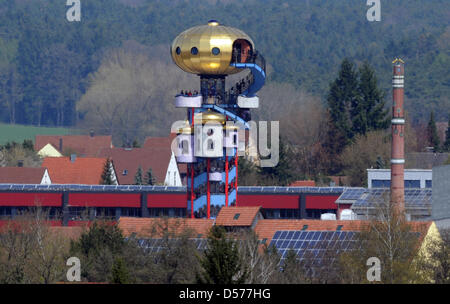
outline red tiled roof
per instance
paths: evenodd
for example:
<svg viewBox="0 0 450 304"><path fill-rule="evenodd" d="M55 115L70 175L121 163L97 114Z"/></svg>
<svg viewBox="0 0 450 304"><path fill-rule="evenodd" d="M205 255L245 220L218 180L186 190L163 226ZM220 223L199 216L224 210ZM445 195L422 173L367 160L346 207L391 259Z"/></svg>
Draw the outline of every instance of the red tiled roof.
<svg viewBox="0 0 450 304"><path fill-rule="evenodd" d="M38 151L42 149L46 145L49 143L56 149L63 154L66 152L77 154L77 156L90 157L97 157L102 149L112 147L112 138L110 135L106 136L73 135L65 135L61 136L55 135L36 135L35 140L35 150ZM59 147L62 139L62 149Z"/></svg>
<svg viewBox="0 0 450 304"><path fill-rule="evenodd" d="M316 185L314 180L298 180L289 185L289 187L315 187Z"/></svg>
<svg viewBox="0 0 450 304"><path fill-rule="evenodd" d="M93 185L101 183L101 177L107 158L83 158L77 157L74 162L71 162L70 157L48 157L43 160L42 166L47 168L53 184L88 184Z"/></svg>
<svg viewBox="0 0 450 304"><path fill-rule="evenodd" d="M170 147L173 140L177 135L175 133L171 133L168 137L147 137L144 142L143 148L166 147Z"/></svg>
<svg viewBox="0 0 450 304"><path fill-rule="evenodd" d="M169 227L169 233L179 234L185 231L190 231L193 233L192 237L199 237L200 233L202 238L206 238L213 224L213 219L201 219L179 218L146 218L124 217L120 217L118 226L123 232L124 236L129 236L135 232L137 236L146 237L153 237L157 238L162 236L163 232Z"/></svg>
<svg viewBox="0 0 450 304"><path fill-rule="evenodd" d="M251 226L253 223L261 207L222 207L216 219L215 225L226 226Z"/></svg>
<svg viewBox="0 0 450 304"><path fill-rule="evenodd" d="M163 147L145 148L117 148L103 149L100 154L103 157L109 157L112 159L118 180L118 183L123 185L135 183L134 177L140 165L143 171L143 177L150 167L157 183L164 183L171 156L171 151L170 146L161 146ZM127 175L123 174L125 170L127 170Z"/></svg>
<svg viewBox="0 0 450 304"><path fill-rule="evenodd" d="M44 175L46 168L43 167L39 168L17 167L0 167L0 183L28 184L40 184Z"/></svg>
<svg viewBox="0 0 450 304"><path fill-rule="evenodd" d="M85 228L84 227L74 226L70 227L58 226L54 226L49 228L50 232L55 234L72 240L76 240L79 239L83 232Z"/></svg>

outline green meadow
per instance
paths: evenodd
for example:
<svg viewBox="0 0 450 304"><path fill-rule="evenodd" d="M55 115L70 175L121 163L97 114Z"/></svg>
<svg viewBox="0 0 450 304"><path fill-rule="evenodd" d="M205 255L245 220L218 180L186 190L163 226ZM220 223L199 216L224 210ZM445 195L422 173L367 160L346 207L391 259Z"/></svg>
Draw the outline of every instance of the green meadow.
<svg viewBox="0 0 450 304"><path fill-rule="evenodd" d="M76 134L76 130L68 128L41 127L20 125L14 124L4 124L0 123L0 145L10 142L14 141L18 143L22 143L26 139L31 139L34 143L36 135L63 135Z"/></svg>

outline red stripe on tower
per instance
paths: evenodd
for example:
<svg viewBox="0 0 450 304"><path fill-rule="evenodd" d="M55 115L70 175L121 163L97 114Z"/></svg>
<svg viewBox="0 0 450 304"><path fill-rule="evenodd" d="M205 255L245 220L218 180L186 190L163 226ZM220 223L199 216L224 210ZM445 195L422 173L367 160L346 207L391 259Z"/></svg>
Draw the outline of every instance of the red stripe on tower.
<svg viewBox="0 0 450 304"><path fill-rule="evenodd" d="M404 166L405 162L404 155L405 120L404 113L404 62L400 59L395 59L393 62L393 78L392 82L393 88L393 96L392 119L391 123L392 133L391 164L391 184L390 201L394 204L395 208L398 212L405 212L404 191Z"/></svg>

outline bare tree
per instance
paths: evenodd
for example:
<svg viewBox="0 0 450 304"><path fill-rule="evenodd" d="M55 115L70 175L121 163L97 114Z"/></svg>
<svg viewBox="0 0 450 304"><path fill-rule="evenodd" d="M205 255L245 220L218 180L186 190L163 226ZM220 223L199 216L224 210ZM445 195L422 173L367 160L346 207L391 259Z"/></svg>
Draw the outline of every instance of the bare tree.
<svg viewBox="0 0 450 304"><path fill-rule="evenodd" d="M99 134L112 134L115 142L122 144L129 144L136 139L141 140L148 135L166 135L172 123L184 117L185 113L174 106L174 97L179 90L191 90L198 89L198 83L193 76L181 71L172 63L166 62L155 56L152 51L159 53L157 48L147 49L134 43L131 48L113 50L106 54L99 69L90 77L90 87L77 105L77 109L84 118L80 126L96 130Z"/></svg>
<svg viewBox="0 0 450 304"><path fill-rule="evenodd" d="M405 214L397 209L394 204L389 202L389 198L386 194L382 201L374 203L377 205L375 214L366 226L361 227L354 250L342 255L341 260L341 271L343 275L343 281L349 283L368 283L366 276L367 270L366 262L368 258L375 257L379 259L381 263L381 282L390 284L395 283L415 283L423 281L422 277L418 271L416 261L420 247L420 241L426 232L424 227L417 227L419 224L414 224L405 220Z"/></svg>

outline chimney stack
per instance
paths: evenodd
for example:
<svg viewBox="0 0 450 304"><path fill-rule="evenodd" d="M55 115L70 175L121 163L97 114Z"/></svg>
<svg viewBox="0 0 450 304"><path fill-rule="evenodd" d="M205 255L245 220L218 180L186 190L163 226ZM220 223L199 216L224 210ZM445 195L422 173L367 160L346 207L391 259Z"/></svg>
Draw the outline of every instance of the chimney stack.
<svg viewBox="0 0 450 304"><path fill-rule="evenodd" d="M404 191L404 166L405 162L404 151L405 126L404 107L404 62L400 59L395 59L393 62L393 81L392 79L393 93L392 120L391 123L392 135L391 158L391 176L390 201L394 204L395 208L398 212L405 212Z"/></svg>
<svg viewBox="0 0 450 304"><path fill-rule="evenodd" d="M63 138L61 138L63 137L59 138L59 152L62 153L63 153Z"/></svg>
<svg viewBox="0 0 450 304"><path fill-rule="evenodd" d="M90 136L91 138L94 137L95 134L93 129L91 129L90 132Z"/></svg>
<svg viewBox="0 0 450 304"><path fill-rule="evenodd" d="M70 159L70 160L73 164L76 160L76 156L77 158L76 154L71 154Z"/></svg>

